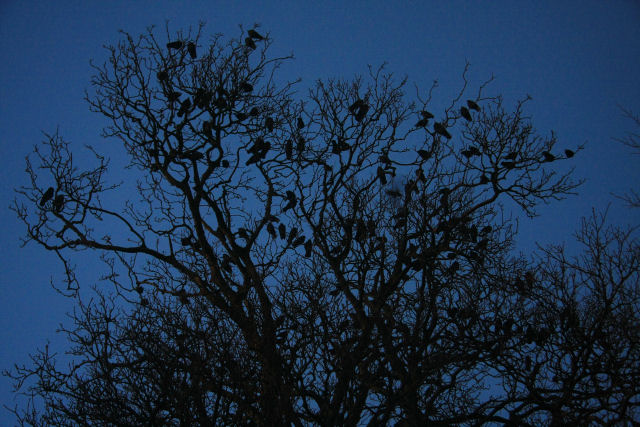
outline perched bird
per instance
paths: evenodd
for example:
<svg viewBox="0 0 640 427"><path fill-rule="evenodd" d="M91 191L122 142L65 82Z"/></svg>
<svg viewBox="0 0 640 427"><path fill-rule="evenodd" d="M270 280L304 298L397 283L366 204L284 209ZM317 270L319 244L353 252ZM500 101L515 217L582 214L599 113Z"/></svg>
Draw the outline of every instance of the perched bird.
<svg viewBox="0 0 640 427"><path fill-rule="evenodd" d="M485 184L489 182L490 181L488 177L486 175L482 175L479 180L480 184Z"/></svg>
<svg viewBox="0 0 640 427"><path fill-rule="evenodd" d="M297 122L297 128L299 129L303 129L305 126L305 124L302 118L303 117L298 117Z"/></svg>
<svg viewBox="0 0 640 427"><path fill-rule="evenodd" d="M53 207L56 212L60 212L62 210L64 203L64 196L60 194L57 196L56 196L53 202Z"/></svg>
<svg viewBox="0 0 640 427"><path fill-rule="evenodd" d="M252 39L259 40L263 40L264 38L263 36L253 29L249 29L247 33Z"/></svg>
<svg viewBox="0 0 640 427"><path fill-rule="evenodd" d="M355 115L357 112L361 107L361 106L365 105L365 103L362 99L358 99L352 104L348 107L348 110L350 113Z"/></svg>
<svg viewBox="0 0 640 427"><path fill-rule="evenodd" d="M274 127L274 122L273 118L269 117L267 117L265 121L265 125L268 131L271 132L273 131Z"/></svg>
<svg viewBox="0 0 640 427"><path fill-rule="evenodd" d="M463 117L468 121L472 121L472 119L471 115L469 111L465 106L461 107L460 112L462 116Z"/></svg>
<svg viewBox="0 0 640 427"><path fill-rule="evenodd" d="M423 119L429 119L434 118L434 115L428 111L424 110L423 110L419 113L422 115Z"/></svg>
<svg viewBox="0 0 640 427"><path fill-rule="evenodd" d="M194 59L197 57L196 46L193 42L189 42L187 46L187 48L188 52L192 59Z"/></svg>
<svg viewBox="0 0 640 427"><path fill-rule="evenodd" d="M294 248L299 246L305 242L305 238L304 236L300 236L295 240L293 241L292 245Z"/></svg>
<svg viewBox="0 0 640 427"><path fill-rule="evenodd" d="M224 168L228 168L229 166L230 165L228 160L224 159L221 162L222 167Z"/></svg>
<svg viewBox="0 0 640 427"><path fill-rule="evenodd" d="M250 116L253 117L257 116L258 115L260 111L258 107L252 107L249 113Z"/></svg>
<svg viewBox="0 0 640 427"><path fill-rule="evenodd" d="M501 162L501 165L507 169L513 169L515 166L515 162L508 161L505 161Z"/></svg>
<svg viewBox="0 0 640 427"><path fill-rule="evenodd" d="M191 239L188 237L182 237L181 239L181 243L183 246L187 246L191 245Z"/></svg>
<svg viewBox="0 0 640 427"><path fill-rule="evenodd" d="M381 185L386 185L387 181L385 174L385 172L383 168L379 166L377 169L377 176L380 181L383 184Z"/></svg>
<svg viewBox="0 0 640 427"><path fill-rule="evenodd" d="M388 190L385 192L390 196L395 198L397 197L401 197L401 193L399 191L392 189Z"/></svg>
<svg viewBox="0 0 640 427"><path fill-rule="evenodd" d="M542 153L544 157L544 161L547 162L551 162L555 160L555 156L551 153L548 151L543 151Z"/></svg>
<svg viewBox="0 0 640 427"><path fill-rule="evenodd" d="M167 43L167 48L172 49L180 49L184 46L184 42L182 41L175 41Z"/></svg>
<svg viewBox="0 0 640 427"><path fill-rule="evenodd" d="M418 121L415 125L416 128L422 127L426 127L429 119L423 118L422 119Z"/></svg>
<svg viewBox="0 0 640 427"><path fill-rule="evenodd" d="M421 150L417 150L417 152L423 160L428 160L431 156L431 152L430 152L426 150L420 149Z"/></svg>
<svg viewBox="0 0 640 427"><path fill-rule="evenodd" d="M45 205L47 201L48 201L53 197L54 191L53 187L49 187L42 196L40 200L39 204L41 207Z"/></svg>
<svg viewBox="0 0 640 427"><path fill-rule="evenodd" d="M355 115L355 117L356 121L360 123L363 120L367 113L370 107L368 105L364 104L364 106L363 104Z"/></svg>
<svg viewBox="0 0 640 427"><path fill-rule="evenodd" d="M434 128L435 132L449 139L452 137L448 131L447 131L445 126L440 123L436 122L434 124Z"/></svg>
<svg viewBox="0 0 640 427"><path fill-rule="evenodd" d="M297 146L296 147L299 153L303 152L305 149L305 144L306 142L304 138L300 135L301 136L298 136Z"/></svg>
<svg viewBox="0 0 640 427"><path fill-rule="evenodd" d="M242 82L240 85L240 89L244 92L252 92L253 90L253 85L247 82Z"/></svg>
<svg viewBox="0 0 640 427"><path fill-rule="evenodd" d="M245 37L245 45L251 49L253 50L257 48L256 44L255 43L251 37L247 37L246 39Z"/></svg>
<svg viewBox="0 0 640 427"><path fill-rule="evenodd" d="M298 231L296 227L293 227L290 231L287 239L287 243L290 244L291 244L296 237L297 235L297 231Z"/></svg>
<svg viewBox="0 0 640 427"><path fill-rule="evenodd" d="M291 140L287 140L285 144L285 153L287 160L291 160L292 158L293 151L292 142Z"/></svg>
<svg viewBox="0 0 640 427"><path fill-rule="evenodd" d="M567 158L570 158L574 156L575 152L569 149L565 149L564 151Z"/></svg>
<svg viewBox="0 0 640 427"><path fill-rule="evenodd" d="M304 245L305 249L305 257L308 258L311 256L313 244L311 240L307 240Z"/></svg>
<svg viewBox="0 0 640 427"><path fill-rule="evenodd" d="M511 152L509 155L505 156L505 160L515 160L517 157L518 153L516 152Z"/></svg>
<svg viewBox="0 0 640 427"><path fill-rule="evenodd" d="M167 80L168 78L168 74L166 71L162 70L158 72L157 75L158 80L163 81Z"/></svg>
<svg viewBox="0 0 640 427"><path fill-rule="evenodd" d="M296 195L292 191L288 190L286 192L286 197L288 201L287 205L284 207L283 211L285 212L295 206L297 199Z"/></svg>
<svg viewBox="0 0 640 427"><path fill-rule="evenodd" d="M249 236L247 231L245 228L241 227L238 229L238 233L239 237L243 238L246 240L248 240Z"/></svg>
<svg viewBox="0 0 640 427"><path fill-rule="evenodd" d="M235 115L238 121L241 122L247 119L248 115L242 112L236 112Z"/></svg>
<svg viewBox="0 0 640 427"><path fill-rule="evenodd" d="M271 237L275 239L277 235L276 234L275 228L272 223L268 223L266 227L268 232L271 236Z"/></svg>
<svg viewBox="0 0 640 427"><path fill-rule="evenodd" d="M181 104L180 108L177 114L178 116L179 117L180 117L186 114L191 106L191 102L190 98L186 98Z"/></svg>
<svg viewBox="0 0 640 427"><path fill-rule="evenodd" d="M461 151L461 154L467 158L468 159L469 159L473 156L473 152L471 150L467 149Z"/></svg>
<svg viewBox="0 0 640 427"><path fill-rule="evenodd" d="M284 224L280 224L278 228L280 238L284 240L286 237L286 228Z"/></svg>
<svg viewBox="0 0 640 427"><path fill-rule="evenodd" d="M173 92L168 93L167 98L170 103L172 103L180 99L181 93L176 91L171 91Z"/></svg>
<svg viewBox="0 0 640 427"><path fill-rule="evenodd" d="M480 108L478 104L474 101L469 99L468 101L467 99L467 104L469 108L474 110L476 111L480 111Z"/></svg>
<svg viewBox="0 0 640 427"><path fill-rule="evenodd" d="M488 225L486 226L485 226L481 229L480 233L484 235L489 233L493 230L492 227L493 226Z"/></svg>

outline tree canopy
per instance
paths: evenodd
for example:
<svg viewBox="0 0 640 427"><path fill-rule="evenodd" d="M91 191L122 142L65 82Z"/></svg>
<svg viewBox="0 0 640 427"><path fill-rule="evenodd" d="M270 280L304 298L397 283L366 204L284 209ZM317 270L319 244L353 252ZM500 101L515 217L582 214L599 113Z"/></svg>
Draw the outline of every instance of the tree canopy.
<svg viewBox="0 0 640 427"><path fill-rule="evenodd" d="M430 108L436 87L407 96L407 79L397 79L382 66L352 79L318 80L305 95L298 91L299 82L283 82L277 71L292 57L271 57L271 36L256 27L227 41L221 34L207 40L200 28L161 36L153 29L138 37L125 33L105 64L96 66L87 99L91 109L109 119L103 134L124 144L131 167L139 173L136 193L121 207L104 202L107 191L118 191L107 158L94 146L95 166L87 169L74 164L70 145L58 134L50 135L27 165L31 184L21 188L13 207L28 229L26 238L57 254L64 266L68 288L78 300L73 326L67 328L73 362L62 369L46 348L35 355L31 363L5 373L44 403L14 409L23 423L38 425L396 425L500 423L518 425L608 424L638 419L640 372L639 242L634 230L607 226L602 215L585 220L576 234L585 251L573 259L560 247L545 248L528 258L512 253L515 232L506 203L534 216L536 206L572 194L580 182L555 166L578 157L582 147L559 146L555 134L539 135L525 111L528 97L509 108L500 96L487 96L487 83L473 90L463 72L460 90L442 112ZM72 260L77 249L95 252L105 263L108 283L89 303L79 298Z"/></svg>

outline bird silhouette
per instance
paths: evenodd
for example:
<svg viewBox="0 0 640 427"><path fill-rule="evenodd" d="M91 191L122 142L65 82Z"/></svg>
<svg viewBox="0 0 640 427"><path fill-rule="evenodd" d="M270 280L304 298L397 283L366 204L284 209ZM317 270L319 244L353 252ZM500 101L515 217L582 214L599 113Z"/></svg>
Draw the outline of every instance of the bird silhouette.
<svg viewBox="0 0 640 427"><path fill-rule="evenodd" d="M305 148L305 144L306 142L304 138L300 135L299 134L296 149L297 147L298 152L303 152Z"/></svg>
<svg viewBox="0 0 640 427"><path fill-rule="evenodd" d="M258 116L260 111L258 107L252 107L250 111L249 110L249 115L252 117Z"/></svg>
<svg viewBox="0 0 640 427"><path fill-rule="evenodd" d="M429 119L434 118L434 115L428 111L424 110L423 110L419 113L422 115L423 119Z"/></svg>
<svg viewBox="0 0 640 427"><path fill-rule="evenodd" d="M435 132L449 139L452 137L450 133L446 130L446 128L443 124L436 122L434 124L434 128Z"/></svg>
<svg viewBox="0 0 640 427"><path fill-rule="evenodd" d="M196 49L196 45L192 42L189 42L187 46L187 49L189 54L192 59L196 59L197 55Z"/></svg>
<svg viewBox="0 0 640 427"><path fill-rule="evenodd" d="M295 240L293 241L292 246L295 248L299 246L305 242L305 238L304 236L300 236Z"/></svg>
<svg viewBox="0 0 640 427"><path fill-rule="evenodd" d="M555 160L555 156L551 153L548 151L543 151L542 153L544 157L544 161L547 162L551 162Z"/></svg>
<svg viewBox="0 0 640 427"><path fill-rule="evenodd" d="M265 121L265 125L268 131L271 132L273 131L274 127L274 122L273 118L269 117L267 117Z"/></svg>
<svg viewBox="0 0 640 427"><path fill-rule="evenodd" d="M293 151L292 142L291 140L287 140L285 144L285 153L287 160L291 160L292 159Z"/></svg>
<svg viewBox="0 0 640 427"><path fill-rule="evenodd" d="M366 104L365 103L362 99L358 99L352 104L348 107L348 110L350 113L355 115L362 105Z"/></svg>
<svg viewBox="0 0 640 427"><path fill-rule="evenodd" d="M387 181L384 169L383 168L379 166L377 169L377 176L380 181L383 184L381 185L386 185Z"/></svg>
<svg viewBox="0 0 640 427"><path fill-rule="evenodd" d="M184 46L184 42L182 41L175 41L167 43L167 48L172 49L180 49Z"/></svg>
<svg viewBox="0 0 640 427"><path fill-rule="evenodd" d="M518 153L516 152L511 152L509 155L505 156L505 160L515 160L517 157Z"/></svg>
<svg viewBox="0 0 640 427"><path fill-rule="evenodd" d="M308 258L311 256L313 244L311 240L307 240L304 245L305 251L305 257Z"/></svg>
<svg viewBox="0 0 640 427"><path fill-rule="evenodd" d="M246 229L242 227L241 226L238 230L238 235L246 240L250 239L248 233Z"/></svg>
<svg viewBox="0 0 640 427"><path fill-rule="evenodd" d="M428 160L431 156L431 152L426 150L420 149L421 150L417 150L417 152L423 160Z"/></svg>
<svg viewBox="0 0 640 427"><path fill-rule="evenodd" d="M275 239L277 235L276 234L275 228L272 223L269 222L266 227L269 234Z"/></svg>
<svg viewBox="0 0 640 427"><path fill-rule="evenodd" d="M39 204L41 207L45 205L47 201L48 201L53 197L54 191L53 187L49 187L42 196L40 200Z"/></svg>
<svg viewBox="0 0 640 427"><path fill-rule="evenodd" d="M249 29L247 33L252 39L259 40L263 40L264 38L263 36L253 29Z"/></svg>
<svg viewBox="0 0 640 427"><path fill-rule="evenodd" d="M360 123L363 120L367 113L370 107L367 105L365 104L361 106L355 116L356 121Z"/></svg>
<svg viewBox="0 0 640 427"><path fill-rule="evenodd" d="M288 190L286 192L286 199L289 201L283 210L285 212L295 206L297 199L296 195L292 191Z"/></svg>
<svg viewBox="0 0 640 427"><path fill-rule="evenodd" d="M172 103L180 99L181 93L176 91L171 91L173 92L168 93L167 98L170 103Z"/></svg>
<svg viewBox="0 0 640 427"><path fill-rule="evenodd" d="M237 112L236 111L235 115L238 121L241 122L247 119L248 115L243 112L239 112L241 111Z"/></svg>
<svg viewBox="0 0 640 427"><path fill-rule="evenodd" d="M293 227L290 231L287 239L287 243L290 244L291 244L296 237L297 235L297 231L298 231L296 227Z"/></svg>
<svg viewBox="0 0 640 427"><path fill-rule="evenodd" d="M303 117L298 117L297 120L297 128L299 129L303 129L305 126L305 124L302 118Z"/></svg>
<svg viewBox="0 0 640 427"><path fill-rule="evenodd" d="M474 110L477 111L481 111L481 110L478 104L474 101L469 99L468 101L467 99L467 104L469 108Z"/></svg>
<svg viewBox="0 0 640 427"><path fill-rule="evenodd" d="M162 70L158 72L157 75L158 80L163 81L167 80L168 79L168 75L167 71Z"/></svg>
<svg viewBox="0 0 640 427"><path fill-rule="evenodd" d="M53 207L56 212L60 212L62 210L64 203L64 196L60 194L61 195L56 196L53 202Z"/></svg>
<svg viewBox="0 0 640 427"><path fill-rule="evenodd" d="M423 118L419 120L415 125L416 128L425 127L427 126L429 119Z"/></svg>
<svg viewBox="0 0 640 427"><path fill-rule="evenodd" d="M284 224L280 224L278 228L280 238L283 240L286 238L286 228Z"/></svg>
<svg viewBox="0 0 640 427"><path fill-rule="evenodd" d="M251 49L251 50L255 50L257 47L254 41L251 37L247 37L246 39L245 37L245 45Z"/></svg>
<svg viewBox="0 0 640 427"><path fill-rule="evenodd" d="M177 114L179 118L186 114L191 106L191 102L190 98L186 98L181 104L180 108Z"/></svg>
<svg viewBox="0 0 640 427"><path fill-rule="evenodd" d="M490 181L488 177L486 175L482 175L479 180L480 184L485 184L489 182Z"/></svg>
<svg viewBox="0 0 640 427"><path fill-rule="evenodd" d="M507 169L513 169L515 166L515 162L509 161L505 161L501 162L501 165Z"/></svg>
<svg viewBox="0 0 640 427"><path fill-rule="evenodd" d="M471 115L469 111L465 106L461 107L460 112L462 116L463 117L468 121L472 121L472 119Z"/></svg>
<svg viewBox="0 0 640 427"><path fill-rule="evenodd" d="M182 237L181 240L181 244L184 246L190 246L191 242L191 239L188 237Z"/></svg>
<svg viewBox="0 0 640 427"><path fill-rule="evenodd" d="M253 85L247 82L243 82L240 84L240 88L243 92L247 92L248 93L253 91Z"/></svg>
<svg viewBox="0 0 640 427"><path fill-rule="evenodd" d="M468 159L469 159L473 156L473 152L471 150L467 149L461 151L461 154L467 158Z"/></svg>
<svg viewBox="0 0 640 427"><path fill-rule="evenodd" d="M575 152L569 149L565 149L564 151L567 158L570 158L574 156Z"/></svg>

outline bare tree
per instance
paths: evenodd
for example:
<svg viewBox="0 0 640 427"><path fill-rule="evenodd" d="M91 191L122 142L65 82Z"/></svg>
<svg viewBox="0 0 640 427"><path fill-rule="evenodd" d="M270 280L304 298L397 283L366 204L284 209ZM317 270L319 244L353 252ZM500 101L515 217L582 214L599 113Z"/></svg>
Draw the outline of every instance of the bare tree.
<svg viewBox="0 0 640 427"><path fill-rule="evenodd" d="M553 170L553 163L574 156L556 152L556 138L538 136L524 110L526 99L509 112L500 97L469 95L464 73L461 90L441 114L428 111L435 86L412 102L404 93L405 84L379 68L353 80L318 81L305 98L296 94L294 84L279 80L276 71L287 59L267 56L272 40L254 29L225 43L220 35L205 43L199 29L160 40L152 30L137 38L128 35L110 50L110 62L96 68L89 104L111 122L104 135L120 139L140 176L135 199L116 209L103 202L104 193L119 187L107 184L108 160L93 148L99 166L82 172L73 164L69 144L54 134L37 151L38 166L28 165L32 186L21 188L13 207L27 226L27 238L58 254L64 265L69 289L79 288L72 264L73 250L86 249L101 254L114 294L98 289L95 302L78 302L74 327L66 330L72 345L73 363L62 370L46 349L35 356L30 366L19 366L10 373L19 387L44 400L44 410L33 403L15 413L26 424L292 425L477 424L488 422L546 423L629 420L637 411L638 291L637 239L619 240L623 248L589 270L561 258L561 251L548 250L549 259L534 262L510 255L515 234L501 202L511 201L533 216L536 204L569 195L579 183ZM615 240L600 245L586 239L587 249L607 252ZM592 382L573 375L599 375L606 368L607 380ZM591 274L604 293L581 280ZM588 335L605 325L609 334ZM587 318L597 308L598 320ZM36 174L41 167L51 175Z"/></svg>
<svg viewBox="0 0 640 427"><path fill-rule="evenodd" d="M622 143L633 150L636 155L640 154L640 136L637 132L628 132L626 136L622 138L613 138L617 141ZM631 189L628 193L616 196L626 202L629 207L636 208L640 207L640 195L635 189ZM640 116L625 108L621 108L622 111L625 117L629 118L634 124L636 129L640 128Z"/></svg>

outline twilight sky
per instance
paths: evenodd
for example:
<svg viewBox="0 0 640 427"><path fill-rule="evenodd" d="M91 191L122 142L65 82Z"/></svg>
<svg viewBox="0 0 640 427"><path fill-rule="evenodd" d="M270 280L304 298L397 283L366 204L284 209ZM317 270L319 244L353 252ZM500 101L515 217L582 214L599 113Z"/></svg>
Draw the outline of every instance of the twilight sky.
<svg viewBox="0 0 640 427"><path fill-rule="evenodd" d="M105 58L104 44L116 44L121 29L136 35L152 24L162 29L168 19L171 31L197 25L199 20L206 20L205 34L222 33L230 38L240 35L239 25L249 28L255 23L275 40L271 54L295 54L295 60L282 69L282 78L303 78L299 88L303 93L317 78L346 77L367 73L367 64L377 66L386 61L393 72L426 91L434 80L440 81L433 101L433 111L450 101L460 87L465 60L471 63L469 76L471 93L492 75L496 78L486 92L489 96L503 94L509 105L529 94L533 99L526 108L541 136L556 131L560 149L586 143L586 149L574 158L575 177L587 179L577 196L539 208L538 219L520 218L519 249L527 250L540 243L569 243L581 217L589 215L594 207L602 210L609 206L608 217L611 223L640 225L640 210L630 210L611 194L640 188L640 156L612 139L638 130L621 114L620 105L640 114L640 3L633 1L493 1L489 2L439 1L275 1L271 2L217 1L14 1L0 1L0 178L4 184L0 189L1 250L0 287L0 369L7 369L15 362L26 361L30 352L50 341L53 349L64 350L64 342L54 332L73 305L50 287L50 281L59 282L63 272L54 255L33 244L21 249L19 239L25 230L9 207L15 188L28 183L24 159L45 132L52 133L57 129L80 150L85 143L112 150L117 141L101 139L102 117L89 112L83 97L92 75L90 59L101 65ZM87 288L98 281L101 265L90 261L96 257L79 253ZM14 406L10 382L0 376L0 404ZM0 408L0 424L7 425L12 419L9 413ZM119 172L117 167L112 170L115 182Z"/></svg>

